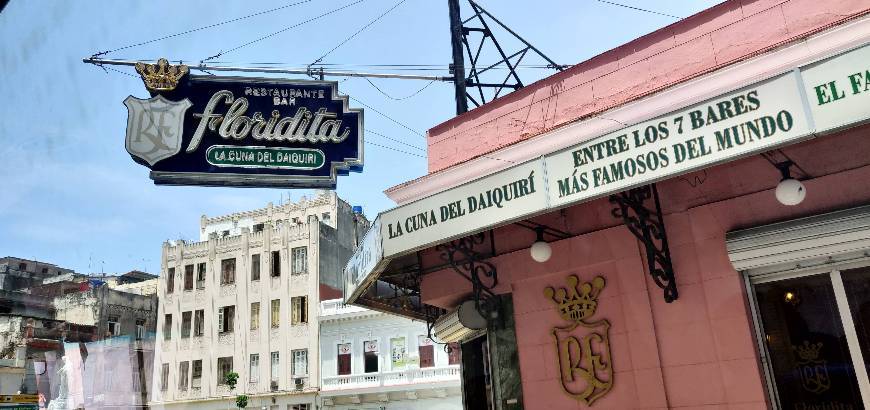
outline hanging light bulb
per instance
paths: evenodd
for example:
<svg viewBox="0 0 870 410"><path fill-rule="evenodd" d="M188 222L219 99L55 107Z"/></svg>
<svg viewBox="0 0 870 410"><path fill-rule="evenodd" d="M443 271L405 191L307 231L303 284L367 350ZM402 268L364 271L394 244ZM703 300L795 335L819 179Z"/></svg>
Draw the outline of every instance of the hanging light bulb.
<svg viewBox="0 0 870 410"><path fill-rule="evenodd" d="M537 238L530 248L531 257L536 261L541 263L545 262L549 260L552 254L552 250L549 244L543 240L544 227L539 227L535 229L537 233Z"/></svg>
<svg viewBox="0 0 870 410"><path fill-rule="evenodd" d="M805 199L806 194L806 190L803 184L790 176L790 166L794 164L790 160L776 165L782 173L782 179L776 188L775 193L777 199L782 205L791 206L799 204Z"/></svg>

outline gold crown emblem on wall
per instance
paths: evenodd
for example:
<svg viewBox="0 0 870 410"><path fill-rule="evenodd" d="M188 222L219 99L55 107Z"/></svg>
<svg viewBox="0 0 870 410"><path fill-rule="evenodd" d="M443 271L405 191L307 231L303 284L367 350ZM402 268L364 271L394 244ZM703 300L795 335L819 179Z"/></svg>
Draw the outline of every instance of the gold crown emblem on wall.
<svg viewBox="0 0 870 410"><path fill-rule="evenodd" d="M797 353L800 358L804 361L816 361L818 358L823 344L824 343L820 342L813 344L805 340L802 345L794 346L792 347Z"/></svg>
<svg viewBox="0 0 870 410"><path fill-rule="evenodd" d="M567 278L568 288L560 288L556 290L550 286L544 289L545 296L551 299L557 306L560 316L565 320L579 323L595 314L597 308L598 298L605 285L605 281L603 277L599 276L595 277L592 281L583 283L578 286L580 282L579 278L575 275L571 275Z"/></svg>
<svg viewBox="0 0 870 410"><path fill-rule="evenodd" d="M147 89L154 91L170 91L176 88L181 78L190 71L186 65L170 65L167 59L161 57L156 64L136 63L135 68L140 75Z"/></svg>

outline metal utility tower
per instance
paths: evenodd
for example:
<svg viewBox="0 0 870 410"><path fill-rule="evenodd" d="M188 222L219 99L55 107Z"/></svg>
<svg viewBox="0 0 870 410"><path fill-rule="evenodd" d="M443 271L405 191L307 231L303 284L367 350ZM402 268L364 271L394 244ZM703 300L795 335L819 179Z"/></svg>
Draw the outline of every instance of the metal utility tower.
<svg viewBox="0 0 870 410"><path fill-rule="evenodd" d="M476 107L487 102L487 93L483 93L485 88L495 89L490 100L498 97L504 89L516 90L525 86L517 73L517 67L530 50L545 60L548 68L561 71L566 67L556 63L472 0L467 0L474 14L465 20L461 19L459 0L448 0L451 36L452 58L451 71L454 77L456 108L457 115L467 111L469 101ZM508 56L495 37L487 20L495 23L525 46ZM478 62L488 41L495 48L500 59L485 67L479 67ZM487 82L482 79L482 75L496 68L507 68L508 72L504 79L498 82ZM466 52L471 66L466 74L464 57ZM480 33L479 42L471 38L473 33ZM477 44L473 49L471 43ZM473 27L471 23L477 23Z"/></svg>

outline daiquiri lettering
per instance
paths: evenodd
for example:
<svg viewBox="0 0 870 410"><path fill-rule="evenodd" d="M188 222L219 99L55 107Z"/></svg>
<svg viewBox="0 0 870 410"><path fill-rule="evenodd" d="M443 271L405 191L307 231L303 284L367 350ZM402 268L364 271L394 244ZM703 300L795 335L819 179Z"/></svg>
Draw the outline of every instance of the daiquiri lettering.
<svg viewBox="0 0 870 410"><path fill-rule="evenodd" d="M490 189L477 195L467 197L468 211L470 213L491 207L502 208L506 202L526 196L535 192L534 175L534 170L527 177L496 188Z"/></svg>
<svg viewBox="0 0 870 410"><path fill-rule="evenodd" d="M267 120L262 112L255 112L250 116L246 116L249 103L246 97L235 97L231 91L223 90L214 93L202 113L194 114L194 118L199 118L198 126L186 150L189 154L197 149L207 129L218 134L224 139L242 140L250 136L254 140L319 143L340 143L350 135L350 128L345 126L342 132L342 122L336 113L328 112L326 108L320 108L314 113L301 106L293 117L282 117L279 111L273 110ZM215 113L221 103L229 106L225 114Z"/></svg>

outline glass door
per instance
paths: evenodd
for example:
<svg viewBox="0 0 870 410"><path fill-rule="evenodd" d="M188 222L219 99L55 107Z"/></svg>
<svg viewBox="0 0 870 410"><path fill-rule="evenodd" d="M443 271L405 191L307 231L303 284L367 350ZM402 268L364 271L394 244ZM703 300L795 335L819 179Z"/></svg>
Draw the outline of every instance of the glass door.
<svg viewBox="0 0 870 410"><path fill-rule="evenodd" d="M868 368L863 359L868 353L870 317L870 267L847 271L838 271L780 277L773 279L751 279L755 306L761 336L759 340L769 360L765 368L780 409L864 409L864 396L869 400L867 374Z"/></svg>

